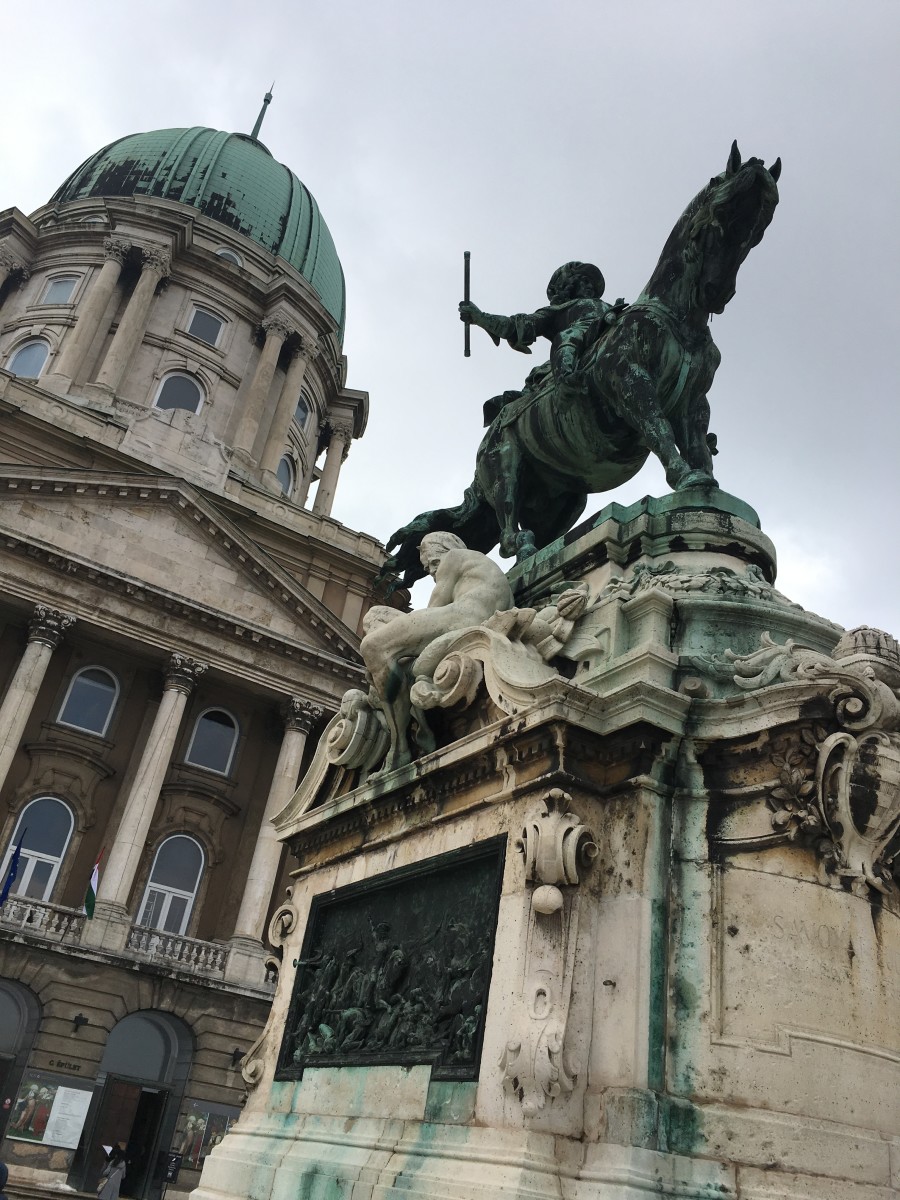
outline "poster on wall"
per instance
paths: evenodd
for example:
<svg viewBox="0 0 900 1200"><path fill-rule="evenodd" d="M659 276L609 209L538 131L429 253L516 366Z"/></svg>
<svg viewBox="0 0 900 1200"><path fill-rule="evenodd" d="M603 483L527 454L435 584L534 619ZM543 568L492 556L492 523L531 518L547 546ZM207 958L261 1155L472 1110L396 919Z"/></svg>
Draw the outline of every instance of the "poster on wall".
<svg viewBox="0 0 900 1200"><path fill-rule="evenodd" d="M172 1149L174 1153L182 1155L184 1167L200 1169L203 1159L222 1139L240 1115L239 1108L194 1100L188 1107L182 1130L176 1137Z"/></svg>
<svg viewBox="0 0 900 1200"><path fill-rule="evenodd" d="M6 1133L7 1138L44 1144L67 1149L77 1148L93 1093L93 1087L89 1085L72 1085L68 1077L32 1070L24 1074L11 1110Z"/></svg>

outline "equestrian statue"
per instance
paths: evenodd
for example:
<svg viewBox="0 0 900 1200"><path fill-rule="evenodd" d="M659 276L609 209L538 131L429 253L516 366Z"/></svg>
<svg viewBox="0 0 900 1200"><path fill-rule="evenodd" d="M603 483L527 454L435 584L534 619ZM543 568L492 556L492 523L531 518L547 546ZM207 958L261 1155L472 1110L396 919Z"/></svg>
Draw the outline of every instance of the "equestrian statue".
<svg viewBox="0 0 900 1200"><path fill-rule="evenodd" d="M466 300L460 306L461 319L525 352L541 336L551 341L550 361L532 370L522 391L508 391L484 404L487 429L476 456L475 478L459 506L422 513L391 536L381 578L408 586L424 575L418 549L424 535L441 530L457 535L469 549L486 553L499 544L501 555L523 561L571 528L585 508L588 494L613 489L635 475L652 452L661 461L671 488L716 487L712 465L716 437L708 432L710 412L707 396L721 357L709 331L710 314L721 313L735 293L737 272L750 250L760 242L777 206L780 158L769 167L755 157L743 162L734 142L724 172L712 178L687 207L670 234L649 282L633 303L605 303L603 274L592 264L570 262L555 272L548 287L549 305L535 313L506 317L485 313Z"/></svg>

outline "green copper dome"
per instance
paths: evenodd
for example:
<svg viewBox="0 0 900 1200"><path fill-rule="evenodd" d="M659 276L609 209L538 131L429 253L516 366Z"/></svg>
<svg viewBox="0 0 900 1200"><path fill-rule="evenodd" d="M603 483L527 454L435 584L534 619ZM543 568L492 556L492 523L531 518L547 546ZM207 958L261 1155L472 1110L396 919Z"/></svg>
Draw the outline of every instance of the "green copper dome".
<svg viewBox="0 0 900 1200"><path fill-rule="evenodd" d="M175 201L195 207L206 216L236 230L287 261L308 280L343 332L345 309L344 277L332 238L310 191L287 167L275 161L266 147L249 135L225 133L202 127L167 129L124 136L95 153L65 181L52 198L52 202L65 203L90 197L145 196Z"/></svg>

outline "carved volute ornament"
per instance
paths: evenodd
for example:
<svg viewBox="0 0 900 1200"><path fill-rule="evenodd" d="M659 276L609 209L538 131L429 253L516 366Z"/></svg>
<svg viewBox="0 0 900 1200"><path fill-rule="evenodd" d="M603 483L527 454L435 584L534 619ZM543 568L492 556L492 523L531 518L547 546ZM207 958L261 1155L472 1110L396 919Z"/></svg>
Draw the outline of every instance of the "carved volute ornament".
<svg viewBox="0 0 900 1200"><path fill-rule="evenodd" d="M900 644L884 632L863 627L845 633L830 656L792 643L778 644L767 634L762 635L760 649L744 657L725 652L734 669L734 682L746 691L778 684L811 683L827 697L840 731L829 734L821 724L803 731L793 743L780 743L774 761L780 772L779 783L769 797L773 828L787 838L812 847L824 861L830 878L863 896L871 889L886 893L895 889L895 865L900 857Z"/></svg>
<svg viewBox="0 0 900 1200"><path fill-rule="evenodd" d="M132 243L124 239L116 237L106 237L103 244L104 250L104 257L123 265L132 248Z"/></svg>
<svg viewBox="0 0 900 1200"><path fill-rule="evenodd" d="M285 944L299 922L299 913L293 902L293 887L287 887L285 900L272 916L267 932L267 938L273 949L273 954L267 957L264 963L268 979L277 980L281 970ZM264 1052L270 1035L274 1030L271 1014L260 1035L241 1060L241 1071L248 1093L258 1085L263 1075L265 1064Z"/></svg>
<svg viewBox="0 0 900 1200"><path fill-rule="evenodd" d="M530 812L517 847L524 857L526 881L533 886L526 891L528 931L520 1015L508 1040L500 1064L504 1081L520 1100L525 1117L534 1117L557 1097L572 1090L583 1064L571 1062L565 1043L578 929L578 896L579 872L589 868L599 852L592 833L570 809L572 797L560 789L553 789Z"/></svg>

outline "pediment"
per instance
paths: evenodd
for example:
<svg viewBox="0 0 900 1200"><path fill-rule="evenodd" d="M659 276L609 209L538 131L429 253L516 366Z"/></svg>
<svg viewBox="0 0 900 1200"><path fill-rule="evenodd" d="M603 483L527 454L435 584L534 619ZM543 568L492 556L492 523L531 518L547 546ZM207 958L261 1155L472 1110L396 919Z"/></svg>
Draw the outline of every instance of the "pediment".
<svg viewBox="0 0 900 1200"><path fill-rule="evenodd" d="M339 619L189 484L167 477L75 471L26 471L0 467L0 530L10 550L20 543L31 553L52 556L71 572L86 571L137 594L201 614L216 614L272 637L298 641L332 654L353 656L359 640Z"/></svg>

